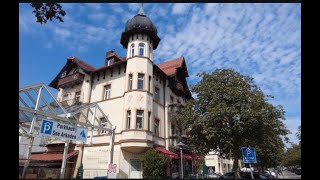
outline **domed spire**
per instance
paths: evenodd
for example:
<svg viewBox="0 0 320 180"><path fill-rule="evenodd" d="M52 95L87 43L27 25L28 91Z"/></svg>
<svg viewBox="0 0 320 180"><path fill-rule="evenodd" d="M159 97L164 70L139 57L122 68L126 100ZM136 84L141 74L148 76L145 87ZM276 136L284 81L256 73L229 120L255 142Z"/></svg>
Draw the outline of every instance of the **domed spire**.
<svg viewBox="0 0 320 180"><path fill-rule="evenodd" d="M160 41L160 39L157 34L157 29L153 24L151 20L144 14L143 6L144 5L140 4L140 9L137 15L127 21L125 27L124 32L122 32L120 43L122 44L124 48L127 48L129 40L129 37L135 34L145 34L149 36L152 41L152 46L154 51L156 49Z"/></svg>
<svg viewBox="0 0 320 180"><path fill-rule="evenodd" d="M140 15L145 15L144 12L143 7L143 3L140 3L140 9L138 13Z"/></svg>

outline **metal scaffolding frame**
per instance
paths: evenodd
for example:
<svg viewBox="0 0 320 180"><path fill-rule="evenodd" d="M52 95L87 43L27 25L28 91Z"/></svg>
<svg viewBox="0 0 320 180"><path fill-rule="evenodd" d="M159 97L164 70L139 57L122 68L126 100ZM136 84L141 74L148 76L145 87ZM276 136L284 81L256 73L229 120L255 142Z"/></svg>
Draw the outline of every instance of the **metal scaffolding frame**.
<svg viewBox="0 0 320 180"><path fill-rule="evenodd" d="M115 128L108 119L108 118L103 112L97 103L90 103L65 107L60 102L56 100L54 96L43 82L39 84L37 84L19 88L19 136L29 137L30 139L27 156L22 175L22 178L25 178L27 168L28 168L34 137L38 137L47 138L39 134L41 126L41 121L44 119L48 119L91 130L91 145L92 143L93 130L101 130L110 132L112 137L114 136ZM65 142L62 166L61 167L60 178L64 178L68 149L70 140ZM101 118L107 119L107 122L101 123ZM109 145L113 146L114 137ZM112 159L113 154L110 154L110 158Z"/></svg>

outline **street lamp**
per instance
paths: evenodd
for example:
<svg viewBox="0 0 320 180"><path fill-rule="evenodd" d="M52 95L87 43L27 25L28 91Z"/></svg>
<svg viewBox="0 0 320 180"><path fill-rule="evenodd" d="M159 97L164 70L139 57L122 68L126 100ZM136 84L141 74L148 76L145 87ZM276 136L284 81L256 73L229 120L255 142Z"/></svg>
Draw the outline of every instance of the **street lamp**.
<svg viewBox="0 0 320 180"><path fill-rule="evenodd" d="M179 146L180 150L181 165L181 177L183 180L183 166L182 153L182 146L185 146L185 143L184 145L181 141L176 145Z"/></svg>

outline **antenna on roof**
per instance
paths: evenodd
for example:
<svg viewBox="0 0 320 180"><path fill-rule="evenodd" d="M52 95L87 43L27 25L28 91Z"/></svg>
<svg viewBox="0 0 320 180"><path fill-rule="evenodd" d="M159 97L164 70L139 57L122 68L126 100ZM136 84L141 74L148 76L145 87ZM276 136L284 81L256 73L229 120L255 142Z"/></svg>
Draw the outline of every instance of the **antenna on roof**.
<svg viewBox="0 0 320 180"><path fill-rule="evenodd" d="M140 3L140 9L138 13L140 15L144 15L143 4L144 3Z"/></svg>

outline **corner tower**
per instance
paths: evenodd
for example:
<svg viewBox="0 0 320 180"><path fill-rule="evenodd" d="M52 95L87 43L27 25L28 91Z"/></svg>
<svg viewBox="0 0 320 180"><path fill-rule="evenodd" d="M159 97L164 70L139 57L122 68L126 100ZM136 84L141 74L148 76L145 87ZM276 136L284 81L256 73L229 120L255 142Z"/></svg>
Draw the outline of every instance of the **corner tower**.
<svg viewBox="0 0 320 180"><path fill-rule="evenodd" d="M138 14L126 22L125 29L121 36L120 42L127 50L127 54L126 58L127 62L126 71L126 81L124 97L124 114L122 132L121 148L132 153L141 153L154 146L155 142L154 138L155 126L153 110L153 94L154 90L153 85L153 52L157 47L160 41L160 39L157 34L157 29L152 22L144 13L142 6L141 6Z"/></svg>

